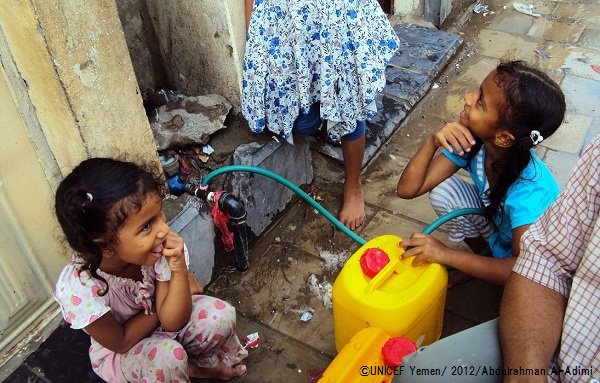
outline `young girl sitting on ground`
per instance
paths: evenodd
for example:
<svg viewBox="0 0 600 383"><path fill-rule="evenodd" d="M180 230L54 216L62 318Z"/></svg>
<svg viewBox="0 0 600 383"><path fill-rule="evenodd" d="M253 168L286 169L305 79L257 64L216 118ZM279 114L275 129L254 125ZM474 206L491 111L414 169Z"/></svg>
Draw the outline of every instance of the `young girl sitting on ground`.
<svg viewBox="0 0 600 383"><path fill-rule="evenodd" d="M432 205L438 216L461 208L472 207L485 209L485 216L464 216L449 222L449 239L456 242L464 240L476 254L489 246L494 257L484 257L471 253L450 249L431 236L417 233L398 245L407 249L403 257L415 256L414 263L435 262L454 268L461 272L493 283L504 284L510 273L519 253L520 236L546 209L558 197L559 187L547 167L531 148L553 134L562 122L565 110L565 98L558 85L545 74L521 61L514 61L501 64L486 77L478 90L464 95L465 104L457 122L449 123L427 140L406 166L398 183L397 192L400 197L410 199L428 192ZM472 179L472 184L453 174L461 168L467 169ZM444 151L436 156L436 150L441 147ZM451 274L450 286L456 282Z"/></svg>
<svg viewBox="0 0 600 383"><path fill-rule="evenodd" d="M203 291L196 280L190 283L187 269L188 256L181 237L169 229L161 204L162 181L133 163L101 158L84 160L59 185L56 195L55 207L58 220L69 244L78 254L63 270L56 285L55 298L59 302L64 318L75 329L82 329L91 336L90 358L93 370L103 379L109 382L190 382L190 377L227 379L245 374L246 366L239 364L247 353L235 335L236 318L235 309L221 300L203 295L191 295Z"/></svg>

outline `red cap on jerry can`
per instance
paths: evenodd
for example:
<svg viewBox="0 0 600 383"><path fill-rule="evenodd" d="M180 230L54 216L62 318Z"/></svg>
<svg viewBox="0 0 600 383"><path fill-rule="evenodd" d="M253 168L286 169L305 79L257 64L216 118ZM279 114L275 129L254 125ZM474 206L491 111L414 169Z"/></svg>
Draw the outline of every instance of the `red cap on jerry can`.
<svg viewBox="0 0 600 383"><path fill-rule="evenodd" d="M371 278L372 278L382 269L389 263L390 259L386 252L379 248L368 248L362 255L360 259L360 265L362 270L364 274Z"/></svg>
<svg viewBox="0 0 600 383"><path fill-rule="evenodd" d="M409 339L402 337L393 337L386 342L382 348L382 353L385 364L389 366L400 366L402 363L402 358L416 351L416 344Z"/></svg>

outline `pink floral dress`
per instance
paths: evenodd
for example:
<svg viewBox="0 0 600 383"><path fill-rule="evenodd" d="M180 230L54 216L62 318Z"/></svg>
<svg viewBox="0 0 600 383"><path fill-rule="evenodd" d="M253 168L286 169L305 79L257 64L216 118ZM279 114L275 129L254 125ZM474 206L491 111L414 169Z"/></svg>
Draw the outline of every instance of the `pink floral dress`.
<svg viewBox="0 0 600 383"><path fill-rule="evenodd" d="M117 383L136 382L144 383L157 382L190 382L188 375L188 359L200 367L215 367L221 363L230 366L238 364L248 354L237 338L235 329L236 321L235 309L227 303L216 298L202 295L194 295L192 299L193 308L189 322L178 332L168 332L159 327L152 335L140 341L126 353L120 354L107 349L92 338L89 352L93 370L104 380ZM80 270L83 261L76 256L62 271L57 282L54 296L61 308L64 319L75 329L83 329L100 317L110 311L119 323L123 323L140 312L149 313L153 308L155 280L170 281L171 274L167 261L163 256L154 266L142 266L143 281L139 281L115 276L98 270L98 274L107 280L109 287L108 293L103 296L97 295L102 288L102 282L92 278L89 272Z"/></svg>

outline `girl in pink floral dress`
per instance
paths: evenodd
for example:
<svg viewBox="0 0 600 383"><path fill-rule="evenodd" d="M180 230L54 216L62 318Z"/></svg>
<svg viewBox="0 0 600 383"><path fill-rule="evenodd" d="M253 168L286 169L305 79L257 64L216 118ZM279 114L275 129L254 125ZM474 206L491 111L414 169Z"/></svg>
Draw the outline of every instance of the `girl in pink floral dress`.
<svg viewBox="0 0 600 383"><path fill-rule="evenodd" d="M227 379L245 374L247 367L239 363L248 354L237 338L235 330L236 320L235 309L227 303L213 297L192 294L203 290L187 270L188 257L182 238L170 230L161 207L162 181L135 164L102 158L93 158L82 162L59 185L56 196L56 214L69 244L78 254L63 270L57 282L55 295L66 321L75 329L82 329L91 336L90 358L93 370L107 382L190 382L190 377Z"/></svg>

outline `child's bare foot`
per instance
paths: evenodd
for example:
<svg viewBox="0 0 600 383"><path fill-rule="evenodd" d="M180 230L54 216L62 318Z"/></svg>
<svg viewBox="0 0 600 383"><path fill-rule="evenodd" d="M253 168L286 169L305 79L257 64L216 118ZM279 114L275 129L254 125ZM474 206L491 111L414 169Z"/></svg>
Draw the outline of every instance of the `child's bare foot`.
<svg viewBox="0 0 600 383"><path fill-rule="evenodd" d="M244 375L248 369L245 365L241 364L232 367L221 364L219 366L212 368L203 368L198 366L193 363L188 363L188 372L190 377L195 378L199 378L204 379L209 378L213 379L226 380Z"/></svg>
<svg viewBox="0 0 600 383"><path fill-rule="evenodd" d="M342 223L343 224L350 229L353 230L361 226L365 220L365 207L362 189L360 184L356 186L345 183L344 186L342 207L339 214L339 218Z"/></svg>

